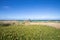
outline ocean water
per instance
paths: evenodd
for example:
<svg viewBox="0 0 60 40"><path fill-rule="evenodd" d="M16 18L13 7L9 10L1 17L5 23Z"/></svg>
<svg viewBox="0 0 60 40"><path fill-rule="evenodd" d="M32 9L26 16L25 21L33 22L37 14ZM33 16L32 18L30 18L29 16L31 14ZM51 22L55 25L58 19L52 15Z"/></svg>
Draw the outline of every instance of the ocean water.
<svg viewBox="0 0 60 40"><path fill-rule="evenodd" d="M31 22L59 22L60 24L60 20L28 20ZM24 22L24 20L19 20L19 22Z"/></svg>
<svg viewBox="0 0 60 40"><path fill-rule="evenodd" d="M46 20L33 20L30 22L49 22Z"/></svg>

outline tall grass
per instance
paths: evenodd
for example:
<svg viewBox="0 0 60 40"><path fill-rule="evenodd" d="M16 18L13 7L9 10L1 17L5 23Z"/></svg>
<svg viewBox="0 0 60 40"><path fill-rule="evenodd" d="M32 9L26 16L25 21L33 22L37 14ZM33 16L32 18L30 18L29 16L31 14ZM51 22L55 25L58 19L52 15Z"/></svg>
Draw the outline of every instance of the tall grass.
<svg viewBox="0 0 60 40"><path fill-rule="evenodd" d="M50 27L43 25L45 26L41 25L20 25L18 26L6 26L8 27L4 26L0 26L0 40L60 40L60 30L55 28Z"/></svg>

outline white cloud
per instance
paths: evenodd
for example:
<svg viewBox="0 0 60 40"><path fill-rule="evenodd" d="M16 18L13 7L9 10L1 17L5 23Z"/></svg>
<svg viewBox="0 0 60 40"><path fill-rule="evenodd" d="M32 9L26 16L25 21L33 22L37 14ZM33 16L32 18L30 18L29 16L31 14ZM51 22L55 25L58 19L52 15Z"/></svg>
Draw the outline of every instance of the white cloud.
<svg viewBox="0 0 60 40"><path fill-rule="evenodd" d="M58 17L54 16L42 16L39 18L44 19L56 19Z"/></svg>

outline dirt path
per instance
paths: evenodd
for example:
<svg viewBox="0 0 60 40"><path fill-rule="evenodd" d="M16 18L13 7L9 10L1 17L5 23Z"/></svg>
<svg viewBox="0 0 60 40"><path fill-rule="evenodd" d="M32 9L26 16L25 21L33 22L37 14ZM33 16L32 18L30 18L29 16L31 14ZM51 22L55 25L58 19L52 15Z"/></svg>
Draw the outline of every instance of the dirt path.
<svg viewBox="0 0 60 40"><path fill-rule="evenodd" d="M48 22L32 22L29 24L34 25L46 25L51 26L56 28L60 28L60 23L56 23Z"/></svg>

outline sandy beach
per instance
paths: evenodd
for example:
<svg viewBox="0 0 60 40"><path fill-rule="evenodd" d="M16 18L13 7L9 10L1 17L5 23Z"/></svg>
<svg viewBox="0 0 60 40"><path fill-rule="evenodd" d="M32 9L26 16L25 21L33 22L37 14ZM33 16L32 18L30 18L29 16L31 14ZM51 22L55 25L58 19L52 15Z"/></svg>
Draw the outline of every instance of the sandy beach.
<svg viewBox="0 0 60 40"><path fill-rule="evenodd" d="M60 28L60 23L48 22L30 22L31 25L44 25L51 26L56 28Z"/></svg>
<svg viewBox="0 0 60 40"><path fill-rule="evenodd" d="M25 22L25 25L44 25L51 26L57 28L59 28L60 30L60 23L56 22ZM15 25L21 24L17 21L0 21L6 24L9 24L7 23L11 24L15 23Z"/></svg>

